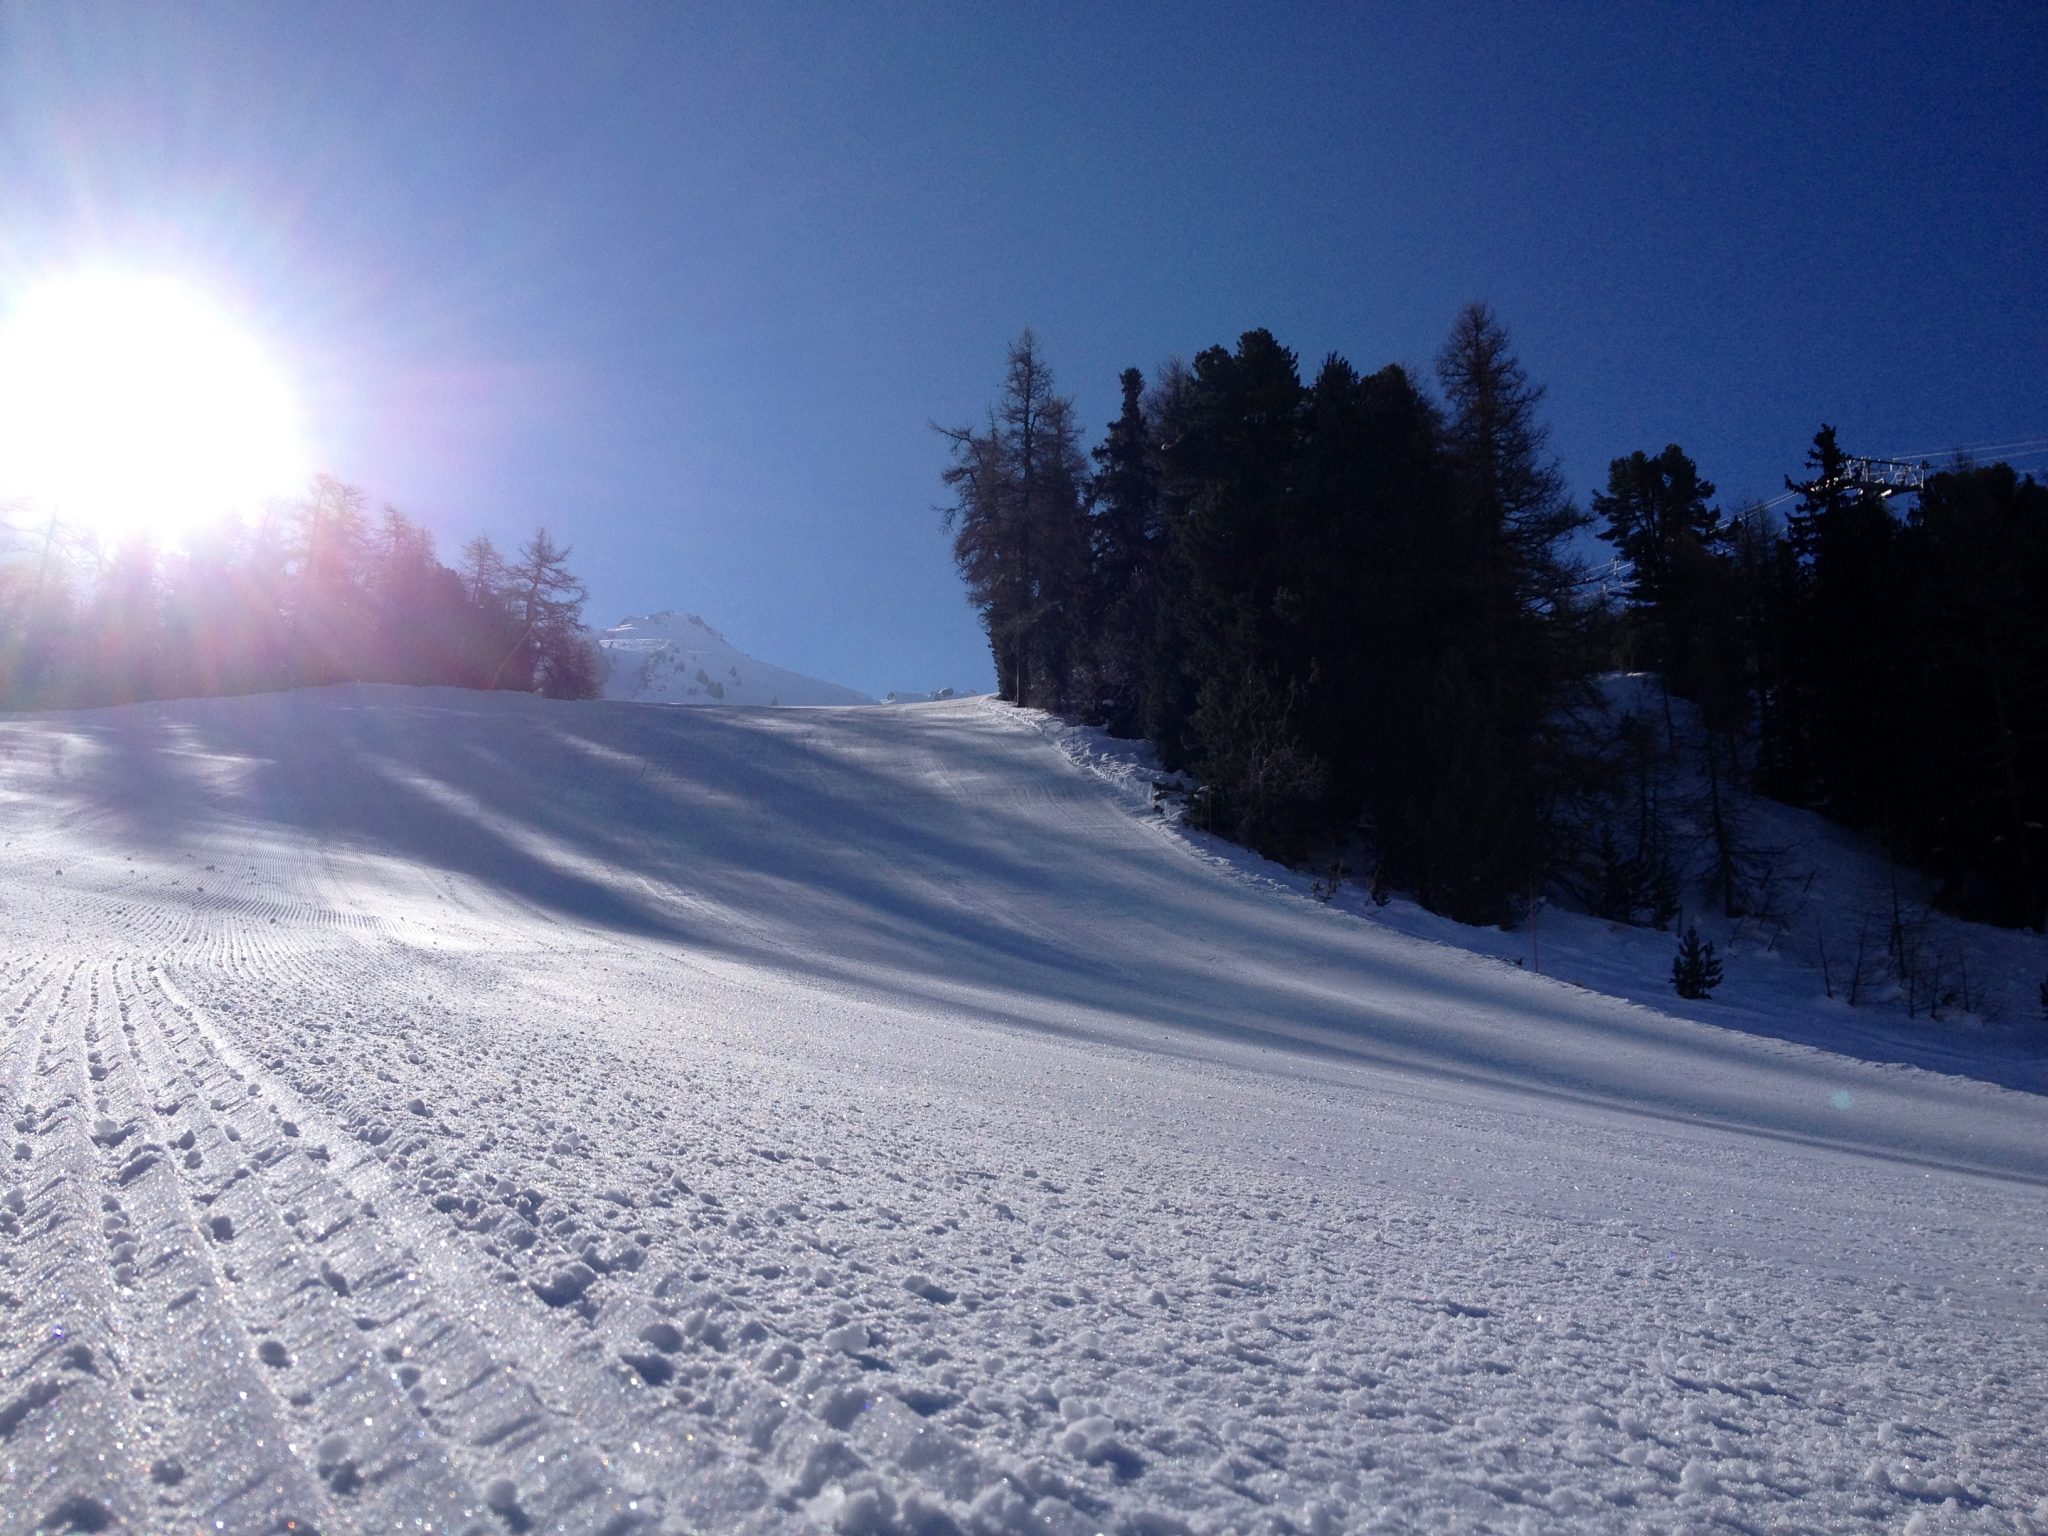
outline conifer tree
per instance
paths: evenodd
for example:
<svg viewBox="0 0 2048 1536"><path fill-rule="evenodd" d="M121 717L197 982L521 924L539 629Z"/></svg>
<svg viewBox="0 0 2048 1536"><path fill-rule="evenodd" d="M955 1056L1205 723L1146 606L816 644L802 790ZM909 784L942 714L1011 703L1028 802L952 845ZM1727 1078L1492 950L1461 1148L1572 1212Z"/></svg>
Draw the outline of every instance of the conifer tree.
<svg viewBox="0 0 2048 1536"><path fill-rule="evenodd" d="M432 534L397 509L387 506L371 539L366 584L374 622L374 653L366 659L372 678L409 683L425 683L444 680L458 667L465 614L461 580L437 560Z"/></svg>
<svg viewBox="0 0 2048 1536"><path fill-rule="evenodd" d="M487 689L519 642L525 622L517 617L511 600L509 567L489 535L477 535L464 544L458 575L463 599L462 637L456 660L457 678L466 686Z"/></svg>
<svg viewBox="0 0 2048 1536"><path fill-rule="evenodd" d="M1557 728L1566 704L1576 697L1590 669L1578 595L1584 576L1562 544L1586 520L1565 494L1563 477L1547 451L1547 432L1536 414L1544 392L1530 382L1499 322L1483 304L1463 309L1437 362L1447 407L1446 443L1456 494L1457 529L1440 544L1442 558L1459 562L1458 582L1472 595L1463 620L1468 639L1454 699L1473 716L1462 723L1439 719L1440 739L1465 741L1472 756L1460 770L1473 815L1487 818L1458 838L1471 848L1484 844L1494 851L1465 865L1453 914L1467 921L1511 921L1544 881L1555 857L1553 808L1571 778L1590 771Z"/></svg>
<svg viewBox="0 0 2048 1536"><path fill-rule="evenodd" d="M1304 595L1312 558L1298 483L1304 397L1293 354L1263 329L1243 334L1235 351L1212 346L1197 357L1178 432L1166 454L1166 469L1186 507L1176 530L1176 578L1184 587L1172 616L1193 692L1190 712L1171 723L1177 742L1208 788L1209 824L1270 854L1297 855L1322 811L1328 769L1301 740L1310 675Z"/></svg>
<svg viewBox="0 0 2048 1536"><path fill-rule="evenodd" d="M1695 697L1702 684L1700 655L1706 633L1715 623L1710 594L1716 581L1714 554L1726 534L1719 512L1709 504L1715 490L1680 447L1673 443L1653 457L1640 451L1611 462L1606 490L1592 497L1592 513L1601 525L1597 536L1613 545L1630 569L1626 598L1645 640L1641 662L1662 674L1680 697Z"/></svg>
<svg viewBox="0 0 2048 1536"><path fill-rule="evenodd" d="M1813 438L1807 457L1808 477L1805 481L1784 480L1786 489L1798 494L1798 500L1787 520L1787 535L1796 556L1804 563L1815 560L1825 531L1839 524L1861 497L1849 474L1848 457L1839 445L1836 427L1823 423Z"/></svg>
<svg viewBox="0 0 2048 1536"><path fill-rule="evenodd" d="M1196 386L1194 369L1176 356L1161 367L1146 405L1159 445L1159 546L1152 564L1156 579L1156 595L1145 677L1143 735L1169 770L1187 769L1193 753L1187 726L1195 711L1200 680L1192 651L1202 623L1191 589L1189 539L1197 481L1179 470L1184 443L1195 431Z"/></svg>
<svg viewBox="0 0 2048 1536"><path fill-rule="evenodd" d="M0 707L87 706L163 697L205 696L351 681L533 686L557 697L581 697L598 690L603 658L580 625L581 585L567 569L568 552L542 530L510 570L486 537L469 542L462 575L440 564L428 529L389 506L372 522L363 492L331 476L320 476L301 500L198 526L168 548L131 537L109 554L54 519L39 519L25 533L17 520L0 518Z"/></svg>
<svg viewBox="0 0 2048 1536"><path fill-rule="evenodd" d="M1121 376L1122 410L1092 454L1097 466L1093 481L1088 608L1085 622L1088 680L1076 704L1091 722L1105 724L1117 736L1133 736L1142 728L1147 659L1157 619L1157 559L1161 551L1160 478L1153 432L1144 407L1144 377L1138 369L1126 369Z"/></svg>
<svg viewBox="0 0 2048 1536"><path fill-rule="evenodd" d="M958 564L989 639L1001 698L1054 709L1065 706L1072 683L1071 665L1083 648L1088 536L1083 495L1086 478L1072 402L1054 391L1052 375L1028 329L1009 348L1004 394L983 428L937 428L950 444L953 459L942 477L955 499L945 512Z"/></svg>
<svg viewBox="0 0 2048 1536"><path fill-rule="evenodd" d="M1331 533L1342 548L1332 559L1329 605L1336 628L1328 644L1342 659L1327 671L1344 738L1323 747L1356 780L1354 801L1334 807L1342 815L1362 815L1374 846L1374 864L1381 882L1422 893L1441 890L1445 859L1434 845L1437 797L1451 766L1436 687L1441 663L1470 642L1467 624L1477 605L1465 554L1451 547L1461 528L1457 498L1442 445L1443 423L1438 409L1404 368L1389 366L1359 382L1354 443L1340 469L1317 475L1318 492L1343 508Z"/></svg>
<svg viewBox="0 0 2048 1536"><path fill-rule="evenodd" d="M57 700L68 683L64 656L78 622L76 594L69 578L70 555L81 539L54 511L31 517L27 510L0 503L0 705L20 706Z"/></svg>
<svg viewBox="0 0 2048 1536"><path fill-rule="evenodd" d="M466 600L479 607L502 594L507 572L506 562L488 535L477 535L464 544L460 572Z"/></svg>
<svg viewBox="0 0 2048 1536"><path fill-rule="evenodd" d="M153 539L138 535L124 540L100 574L91 625L99 638L98 668L104 702L129 702L161 696L169 669L170 656L164 642L162 560Z"/></svg>
<svg viewBox="0 0 2048 1536"><path fill-rule="evenodd" d="M1706 1000L1722 981L1723 971L1712 941L1702 941L1695 925L1688 924L1679 944L1672 968L1672 980L1674 989L1680 997L1690 1000Z"/></svg>
<svg viewBox="0 0 2048 1536"><path fill-rule="evenodd" d="M341 682L359 675L360 660L367 650L372 622L363 581L368 532L365 495L359 488L325 474L316 477L310 495L297 506L296 575L291 587L295 682L318 684Z"/></svg>
<svg viewBox="0 0 2048 1536"><path fill-rule="evenodd" d="M1884 621L1894 632L1897 739L1888 757L1890 825L1897 851L1935 876L1944 905L1967 916L2017 926L2048 928L2048 627L2048 489L2002 465L1957 469L1930 476L1900 534L1895 605Z"/></svg>
<svg viewBox="0 0 2048 1536"><path fill-rule="evenodd" d="M1474 302L1461 311L1438 359L1438 376L1447 404L1446 441L1468 512L1489 548L1485 554L1515 605L1524 614L1562 615L1574 601L1584 575L1563 548L1563 542L1589 521L1569 500L1562 473L1548 451L1548 432L1537 414L1545 391L1530 382L1504 328L1488 307Z"/></svg>
<svg viewBox="0 0 2048 1536"><path fill-rule="evenodd" d="M508 656L496 685L530 689L554 698L580 698L594 695L601 681L581 629L581 610L586 594L583 584L566 567L571 549L556 544L544 526L521 548L519 561L508 569L508 587L523 631L517 644Z"/></svg>
<svg viewBox="0 0 2048 1536"><path fill-rule="evenodd" d="M1789 522L1791 548L1799 559L1797 604L1788 649L1788 694L1810 756L1810 799L1850 826L1880 829L1893 810L1886 788L1891 760L1902 744L1897 687L1906 658L1900 655L1898 529L1878 488L1862 482L1853 474L1831 426L1821 427L1809 457L1812 479L1786 483L1801 495Z"/></svg>

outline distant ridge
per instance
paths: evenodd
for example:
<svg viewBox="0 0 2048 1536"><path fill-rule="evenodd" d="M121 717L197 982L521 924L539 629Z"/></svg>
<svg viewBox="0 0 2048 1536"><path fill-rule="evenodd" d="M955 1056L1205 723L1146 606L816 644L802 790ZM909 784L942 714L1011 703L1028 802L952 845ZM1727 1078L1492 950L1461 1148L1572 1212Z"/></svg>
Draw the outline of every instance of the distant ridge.
<svg viewBox="0 0 2048 1536"><path fill-rule="evenodd" d="M608 662L603 694L608 699L688 705L867 705L875 702L869 695L758 660L739 650L697 614L668 611L626 618L597 635Z"/></svg>

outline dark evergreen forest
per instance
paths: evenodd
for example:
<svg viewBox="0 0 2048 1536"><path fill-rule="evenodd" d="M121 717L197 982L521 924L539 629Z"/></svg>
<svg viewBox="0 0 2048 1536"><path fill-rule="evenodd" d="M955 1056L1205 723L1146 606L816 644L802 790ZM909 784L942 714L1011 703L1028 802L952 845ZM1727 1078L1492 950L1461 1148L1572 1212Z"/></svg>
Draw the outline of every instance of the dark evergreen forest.
<svg viewBox="0 0 2048 1536"><path fill-rule="evenodd" d="M465 543L458 568L440 562L431 533L390 506L373 515L363 491L323 476L302 501L272 509L255 520L214 524L168 555L148 538L130 538L111 551L54 517L12 526L12 547L0 549L0 708L70 707L365 681L516 689L567 698L591 696L599 688L601 662L580 621L585 589L568 568L569 553L542 528L509 559L485 536Z"/></svg>
<svg viewBox="0 0 2048 1536"><path fill-rule="evenodd" d="M1436 361L1435 390L1398 365L1364 374L1333 353L1305 380L1294 354L1263 329L1158 370L1122 374L1122 410L1092 448L1029 332L1011 346L1000 397L980 424L946 429L948 518L959 568L986 629L1002 697L1149 742L1164 765L1199 781L1188 808L1196 823L1291 863L1313 862L1467 923L1512 924L1552 893L1621 920L1667 924L1679 906L1668 816L1650 792L1652 759L1677 747L1677 714L1698 723L1705 795L1688 813L1709 832L1703 882L1731 918L1770 898L1741 830L1743 798L1761 792L1867 832L1935 880L1942 904L1964 917L2040 929L2048 912L2048 490L2002 464L1951 466L1905 497L1863 475L1826 425L1816 434L1787 519L1757 507L1725 514L1697 466L1678 445L1620 456L1581 512L1547 449L1541 399L1494 314L1477 304L1461 312ZM1656 673L1670 741L1600 708L1603 674Z"/></svg>

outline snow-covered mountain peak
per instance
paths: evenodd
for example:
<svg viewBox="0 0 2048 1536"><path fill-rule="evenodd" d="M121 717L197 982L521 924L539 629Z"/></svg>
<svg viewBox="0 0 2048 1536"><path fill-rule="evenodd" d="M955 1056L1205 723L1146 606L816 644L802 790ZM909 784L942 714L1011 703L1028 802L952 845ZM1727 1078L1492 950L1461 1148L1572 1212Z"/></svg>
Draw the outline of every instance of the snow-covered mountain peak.
<svg viewBox="0 0 2048 1536"><path fill-rule="evenodd" d="M597 636L608 662L604 696L611 699L691 705L855 705L875 702L864 693L764 662L742 652L698 614L669 610L647 615L629 616Z"/></svg>
<svg viewBox="0 0 2048 1536"><path fill-rule="evenodd" d="M698 614L666 610L652 615L628 617L604 633L608 640L614 636L623 641L671 641L702 642L706 640L721 645L729 644L725 637Z"/></svg>

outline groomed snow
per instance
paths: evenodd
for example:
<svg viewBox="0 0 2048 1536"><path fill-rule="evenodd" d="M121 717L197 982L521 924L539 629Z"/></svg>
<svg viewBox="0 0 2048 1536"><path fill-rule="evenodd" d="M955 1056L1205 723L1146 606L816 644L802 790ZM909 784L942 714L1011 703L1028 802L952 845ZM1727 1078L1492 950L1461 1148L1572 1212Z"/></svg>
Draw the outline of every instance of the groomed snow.
<svg viewBox="0 0 2048 1536"><path fill-rule="evenodd" d="M0 720L0 1530L1183 1532L2048 1530L2048 1099L1963 1071L1943 1074L1625 1003L1319 905L1183 836L1054 742L1043 720L981 700L883 710L701 711L360 687Z"/></svg>

